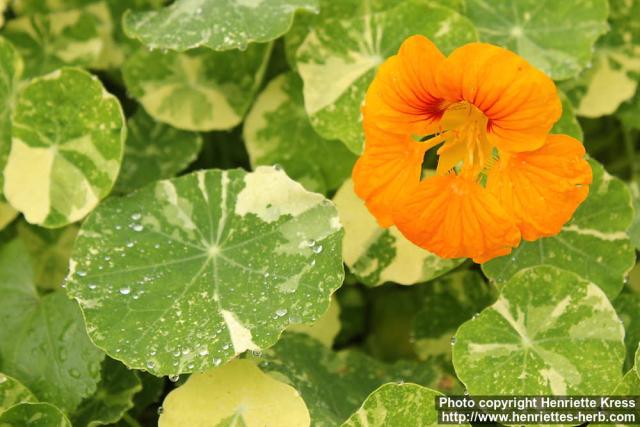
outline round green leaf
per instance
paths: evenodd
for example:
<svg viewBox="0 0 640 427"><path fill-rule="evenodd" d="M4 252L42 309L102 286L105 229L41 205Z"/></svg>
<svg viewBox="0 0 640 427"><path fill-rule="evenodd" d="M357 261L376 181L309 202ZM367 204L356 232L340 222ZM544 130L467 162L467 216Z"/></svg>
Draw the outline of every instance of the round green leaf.
<svg viewBox="0 0 640 427"><path fill-rule="evenodd" d="M542 0L520 0L516 2L505 0L494 1L480 0L466 0L465 13L477 27L481 40L506 47L522 56L538 68L558 80L566 79L577 75L591 60L593 46L598 37L608 30L607 18L608 12L608 4L606 0L576 0L564 1Z"/></svg>
<svg viewBox="0 0 640 427"><path fill-rule="evenodd" d="M178 0L160 11L130 12L124 15L123 22L125 32L129 37L138 39L148 47L183 51L197 47L204 46L219 51L235 49L245 50L249 43L271 41L283 35L291 27L294 13L301 8L317 13L317 0Z"/></svg>
<svg viewBox="0 0 640 427"><path fill-rule="evenodd" d="M478 272L465 270L446 275L424 286L419 298L421 309L416 315L413 321L412 336L416 352L421 359L439 358L448 365L451 363L451 341L457 329L461 324L477 315L480 311L495 302L497 294L495 286L488 284Z"/></svg>
<svg viewBox="0 0 640 427"><path fill-rule="evenodd" d="M301 183L309 190L326 193L339 187L350 174L356 158L340 141L324 139L313 130L304 109L302 94L302 82L296 74L290 72L280 75L271 81L257 99L245 122L243 134L252 166L278 164L294 179Z"/></svg>
<svg viewBox="0 0 640 427"><path fill-rule="evenodd" d="M319 342L305 335L294 333L285 333L275 346L263 352L260 364L261 369L279 380L291 385L300 392L308 407L314 426L318 427L339 425L355 412L370 393L383 384L396 381L404 381L417 383L431 387L440 380L439 373L428 364L402 361L392 365L385 364L358 351L350 350L334 352Z"/></svg>
<svg viewBox="0 0 640 427"><path fill-rule="evenodd" d="M282 331L290 324L314 322L328 309L331 293L342 284L343 272L340 245L343 233L335 207L321 195L308 192L281 171L273 168L259 167L255 172L210 170L193 173L176 179L160 181L122 198L106 200L83 224L75 245L70 267L68 292L80 302L92 340L110 355L132 368L146 369L157 375L170 375L203 370L227 361L246 350L259 350L273 345Z"/></svg>
<svg viewBox="0 0 640 427"><path fill-rule="evenodd" d="M253 99L262 80L271 49L271 44L251 45L246 51L214 52L205 48L190 51L183 53L140 49L124 62L123 75L129 93L140 102L148 113L155 119L180 129L202 131L230 129L241 122Z"/></svg>
<svg viewBox="0 0 640 427"><path fill-rule="evenodd" d="M320 135L328 139L340 139L353 153L360 153L363 145L363 134L360 109L367 88L373 79L377 68L387 57L395 54L403 41L410 35L423 34L431 38L440 49L447 52L462 44L476 39L475 29L469 21L450 9L417 0L410 0L380 12L371 11L355 18L341 19L326 19L313 28L297 51L296 61L298 70L304 82L304 96L305 108L310 117L312 125Z"/></svg>
<svg viewBox="0 0 640 427"><path fill-rule="evenodd" d="M202 146L202 139L199 134L179 130L155 121L141 108L127 121L128 133L122 167L113 191L122 193L132 191L154 181L173 177L195 160Z"/></svg>
<svg viewBox="0 0 640 427"><path fill-rule="evenodd" d="M97 78L82 70L73 68L63 68L43 77L32 80L21 92L13 116L12 143L4 174L4 194L13 207L22 212L28 222L52 228L60 227L83 218L90 211L110 192L120 168L126 134L123 114L118 100L105 90Z"/></svg>
<svg viewBox="0 0 640 427"><path fill-rule="evenodd" d="M100 377L100 363L104 356L89 340L81 313L76 303L68 299L62 290L39 296L33 283L34 275L30 265L29 256L21 240L15 239L0 248L0 325L0 370L22 382L41 400L51 402L66 412L73 410L81 400L94 392Z"/></svg>
<svg viewBox="0 0 640 427"><path fill-rule="evenodd" d="M504 285L496 303L460 327L456 335L453 351L453 360L456 373L472 395L607 395L621 379L624 356L624 329L608 299L600 288L572 273L548 266L524 269Z"/></svg>
<svg viewBox="0 0 640 427"><path fill-rule="evenodd" d="M71 417L74 426L93 427L117 422L125 412L134 406L133 399L134 395L142 389L142 385L135 373L120 363L110 358L106 358L103 362L100 382L94 395L84 400L74 412Z"/></svg>
<svg viewBox="0 0 640 427"><path fill-rule="evenodd" d="M49 403L28 403L24 402L13 406L4 412L0 414L0 426L15 427L27 426L30 427L72 427L72 425L66 416L55 406Z"/></svg>
<svg viewBox="0 0 640 427"><path fill-rule="evenodd" d="M616 387L611 394L613 396L636 396L640 395L640 378L636 373L635 369L630 369L624 376L622 380ZM591 425L595 427L611 426L612 424L600 424L592 423ZM613 424L613 425L621 427L626 427L630 424ZM611 409L611 412L616 412L616 409ZM638 410L636 407L636 416Z"/></svg>
<svg viewBox="0 0 640 427"><path fill-rule="evenodd" d="M97 16L89 9L76 9L74 10L20 17L9 21L2 34L14 44L25 60L25 77L33 77L49 73L64 65L89 66L95 63L99 58L104 47L104 42L100 33L99 28L102 24Z"/></svg>
<svg viewBox="0 0 640 427"><path fill-rule="evenodd" d="M369 395L359 410L352 415L342 426L347 427L381 427L393 425L398 426L429 426L438 424L438 415L435 405L435 399L443 394L416 384L396 384L390 383L382 386Z"/></svg>
<svg viewBox="0 0 640 427"><path fill-rule="evenodd" d="M1 413L13 405L24 402L36 402L37 398L32 394L30 390L17 380L0 372L0 413Z"/></svg>
<svg viewBox="0 0 640 427"><path fill-rule="evenodd" d="M4 102L0 102L0 172L5 168L11 144L11 114L14 104L17 87L23 72L23 62L19 54L13 45L5 39L0 36L0 99L5 100ZM0 203L4 201L4 175L0 173ZM8 207L3 208L4 217L9 217L9 212Z"/></svg>
<svg viewBox="0 0 640 427"><path fill-rule="evenodd" d="M394 226L386 229L380 227L363 202L354 192L352 180L348 178L333 198L346 233L343 242L343 257L346 264L354 275L365 284L371 286L377 286L387 282L393 282L405 285L411 285L433 279L449 271L462 263L464 259L443 259L415 245L406 239Z"/></svg>
<svg viewBox="0 0 640 427"><path fill-rule="evenodd" d="M593 172L593 178L588 197L578 208L573 217L558 235L531 242L524 242L509 255L493 259L482 266L483 271L490 279L503 284L519 271L527 267L542 265L550 265L574 272L585 279L601 287L610 299L614 298L623 286L623 279L635 263L635 251L625 231L631 223L633 216L633 209L628 188L622 181L609 175L598 162L590 161Z"/></svg>

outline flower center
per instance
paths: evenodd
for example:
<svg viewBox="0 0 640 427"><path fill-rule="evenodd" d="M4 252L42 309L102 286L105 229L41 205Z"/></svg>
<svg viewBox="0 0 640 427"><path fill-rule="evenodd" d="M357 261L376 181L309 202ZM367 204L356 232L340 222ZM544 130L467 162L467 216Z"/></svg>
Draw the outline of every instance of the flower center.
<svg viewBox="0 0 640 427"><path fill-rule="evenodd" d="M439 124L441 130L431 138L424 141L431 148L443 142L437 152L438 158L437 175L445 175L455 168L459 174L475 180L488 164L492 157L493 147L487 137L487 129L488 119L479 109L465 100L451 105L447 107Z"/></svg>

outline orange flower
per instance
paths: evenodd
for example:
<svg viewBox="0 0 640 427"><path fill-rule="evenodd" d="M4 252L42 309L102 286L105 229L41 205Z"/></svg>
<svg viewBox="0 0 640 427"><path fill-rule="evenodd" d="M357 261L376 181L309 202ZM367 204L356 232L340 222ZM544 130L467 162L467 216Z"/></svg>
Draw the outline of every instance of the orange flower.
<svg viewBox="0 0 640 427"><path fill-rule="evenodd" d="M512 52L489 44L473 43L462 46L446 57L424 36L412 36L403 43L398 53L383 64L368 90L362 111L366 142L364 152L354 167L353 175L355 190L382 226L395 225L412 242L444 258L470 257L478 263L509 253L519 242L557 234L586 196L591 179L591 170L580 142L566 135L550 135L549 131L561 114L561 104L554 84L549 78ZM438 163L435 175L421 180L424 153L437 146Z"/></svg>

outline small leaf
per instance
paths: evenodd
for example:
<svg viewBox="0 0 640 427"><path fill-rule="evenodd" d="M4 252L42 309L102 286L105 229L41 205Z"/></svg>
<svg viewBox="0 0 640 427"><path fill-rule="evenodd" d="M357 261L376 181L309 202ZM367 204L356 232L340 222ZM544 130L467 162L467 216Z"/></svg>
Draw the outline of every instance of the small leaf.
<svg viewBox="0 0 640 427"><path fill-rule="evenodd" d="M137 99L154 119L168 124L179 129L198 131L221 130L229 129L239 124L249 107L261 83L271 49L271 44L251 45L246 51L214 52L205 48L184 52L150 51L141 48L126 61L123 67L123 76L128 90L133 97Z"/></svg>
<svg viewBox="0 0 640 427"><path fill-rule="evenodd" d="M396 384L390 383L382 386L369 395L360 409L351 416L342 426L347 427L381 427L393 425L398 426L425 426L438 425L438 415L435 405L435 400L443 394L416 384Z"/></svg>
<svg viewBox="0 0 640 427"><path fill-rule="evenodd" d="M32 394L30 390L17 380L0 372L0 413L1 413L13 405L24 402L36 402L37 398Z"/></svg>
<svg viewBox="0 0 640 427"><path fill-rule="evenodd" d="M508 48L522 56L533 65L557 80L567 79L576 75L587 65L591 58L593 46L598 37L607 31L608 2L604 0L573 0L569 1L535 0L522 0L515 2L505 0L490 2L483 0L467 0L465 9L465 13L477 27L481 40Z"/></svg>
<svg viewBox="0 0 640 427"><path fill-rule="evenodd" d="M626 233L633 217L633 211L630 195L626 185L620 180L609 175L598 162L590 161L593 172L593 178L588 197L578 208L573 217L558 235L531 242L524 242L509 255L491 260L482 266L483 272L491 279L503 284L519 271L529 266L550 265L571 271L601 287L610 299L614 298L623 286L623 279L635 263L635 251Z"/></svg>
<svg viewBox="0 0 640 427"><path fill-rule="evenodd" d="M202 425L260 427L264 426L293 427L301 427L310 425L309 411L299 393L292 387L266 375L249 360L236 359L224 366L191 375L185 384L169 393L163 403L163 410L158 423L163 427L177 427Z"/></svg>
<svg viewBox="0 0 640 427"><path fill-rule="evenodd" d="M298 71L304 82L304 96L305 108L316 131L326 139L340 139L354 153L359 154L362 150L364 137L362 128L360 108L367 88L373 79L377 68L387 57L395 54L403 41L410 35L423 34L431 38L438 47L447 52L462 44L476 39L475 29L469 21L450 9L416 0L404 1L392 8L379 12L374 9L362 15L345 19L326 19L313 28L297 51L296 62Z"/></svg>
<svg viewBox="0 0 640 427"><path fill-rule="evenodd" d="M378 286L389 281L405 285L411 285L433 279L449 271L462 263L464 259L443 259L415 245L406 239L394 226L386 229L380 227L374 217L370 214L363 201L354 193L352 180L348 178L333 198L339 212L341 220L345 230L345 236L343 242L343 258L350 271L357 276L360 281L369 286Z"/></svg>
<svg viewBox="0 0 640 427"><path fill-rule="evenodd" d="M409 381L429 386L440 381L439 373L428 364L402 361L392 365L384 364L356 350L332 351L319 342L305 335L292 333L286 333L275 346L262 353L260 367L275 378L291 385L299 391L308 406L314 426L334 426L339 425L358 409L367 396L384 383L395 381Z"/></svg>
<svg viewBox="0 0 640 427"><path fill-rule="evenodd" d="M245 50L249 43L263 43L276 39L288 31L292 24L294 13L302 8L317 13L318 0L312 0L178 0L160 11L130 12L124 15L123 22L125 32L129 37L137 39L150 48L170 49L181 51L203 46L219 51L236 49Z"/></svg>
<svg viewBox="0 0 640 427"><path fill-rule="evenodd" d="M84 222L74 248L69 276L68 291L82 306L90 335L96 344L131 368L144 369L157 375L172 375L203 370L227 361L246 350L259 350L273 345L282 331L290 324L314 322L327 310L332 292L343 282L343 269L340 248L342 230L334 206L320 195L308 192L281 171L260 166L255 172L209 170L155 183L124 197L107 200Z"/></svg>
<svg viewBox="0 0 640 427"><path fill-rule="evenodd" d="M80 69L64 68L43 77L34 79L21 91L13 116L12 143L4 174L5 184L5 195L13 207L22 212L28 222L52 228L60 227L81 219L97 205L110 191L116 179L120 166L126 132L122 110L117 99L106 91L96 77Z"/></svg>
<svg viewBox="0 0 640 427"><path fill-rule="evenodd" d="M97 387L96 393L82 402L72 415L73 425L77 427L93 427L117 422L127 410L133 407L133 396L142 389L141 383L135 373L120 363L110 358L103 360L101 380Z"/></svg>
<svg viewBox="0 0 640 427"><path fill-rule="evenodd" d="M10 20L3 31L3 35L14 44L25 60L25 77L34 77L49 73L64 65L89 67L98 60L104 47L104 43L100 33L99 28L102 24L96 15L87 9L76 9L48 14L37 14L30 16L25 16Z"/></svg>
<svg viewBox="0 0 640 427"><path fill-rule="evenodd" d="M31 258L34 275L34 284L41 289L58 289L62 284L68 270L68 262L79 227L74 224L60 229L48 229L31 226L21 220L17 225L18 235L23 242Z"/></svg>
<svg viewBox="0 0 640 427"><path fill-rule="evenodd" d="M123 193L132 191L152 182L161 179L171 178L184 169L195 160L202 145L202 137L196 133L181 131L153 120L143 109L139 109L127 122L128 134L122 166L114 191Z"/></svg>
<svg viewBox="0 0 640 427"><path fill-rule="evenodd" d="M482 312L476 319L466 322L458 330L453 351L453 359L456 372L471 395L607 395L621 379L622 366L624 359L624 329L606 295L594 284L580 278L576 274L548 266L524 269L505 284L496 303Z"/></svg>
<svg viewBox="0 0 640 427"><path fill-rule="evenodd" d="M39 296L33 283L33 273L29 261L29 256L22 242L16 239L0 247L0 325L0 370L22 382L41 400L51 402L66 412L73 410L83 398L93 393L100 378L99 365L104 356L90 341L87 335L81 313L76 304L67 298L61 290Z"/></svg>
<svg viewBox="0 0 640 427"><path fill-rule="evenodd" d="M29 403L25 402L13 406L4 412L0 414L0 425L5 426L18 426L41 427L72 427L72 425L66 416L55 406L49 403Z"/></svg>
<svg viewBox="0 0 640 427"><path fill-rule="evenodd" d="M290 72L278 76L270 82L257 99L245 122L243 135L252 166L278 164L294 179L301 183L309 190L326 193L339 187L350 174L356 158L340 141L324 139L314 131L305 112L302 97L302 82L296 74Z"/></svg>

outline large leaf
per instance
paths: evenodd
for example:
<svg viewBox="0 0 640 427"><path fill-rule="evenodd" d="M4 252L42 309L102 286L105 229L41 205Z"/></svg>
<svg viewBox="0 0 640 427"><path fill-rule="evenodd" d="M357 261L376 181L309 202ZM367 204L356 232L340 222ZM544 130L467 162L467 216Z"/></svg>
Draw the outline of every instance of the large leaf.
<svg viewBox="0 0 640 427"><path fill-rule="evenodd" d="M184 169L195 160L202 144L202 139L200 134L178 130L153 120L143 109L139 109L128 121L128 134L122 166L114 191L119 192L129 192L159 179L171 178Z"/></svg>
<svg viewBox="0 0 640 427"><path fill-rule="evenodd" d="M464 259L443 259L415 245L406 239L394 226L386 229L380 227L363 202L354 192L352 180L348 178L333 198L340 215L341 221L345 229L345 236L343 242L343 258L352 273L356 275L360 281L369 286L377 286L387 282L393 282L405 285L411 285L429 280L444 274L462 263Z"/></svg>
<svg viewBox="0 0 640 427"><path fill-rule="evenodd" d="M16 239L0 247L0 325L0 370L22 382L41 400L51 402L67 412L73 410L81 400L94 392L100 377L100 363L104 356L90 341L85 329L81 313L76 303L68 299L62 290L39 296L33 283L34 276L29 261L29 256L22 242Z"/></svg>
<svg viewBox="0 0 640 427"><path fill-rule="evenodd" d="M363 142L363 134L360 109L367 88L373 79L377 68L387 57L395 54L403 41L410 35L423 34L431 38L438 47L447 52L464 43L475 40L476 34L472 24L452 10L418 0L410 0L378 13L373 10L360 16L344 19L326 19L313 28L297 51L296 61L298 70L304 82L304 94L305 108L316 131L325 138L342 140L354 153L361 153Z"/></svg>
<svg viewBox="0 0 640 427"><path fill-rule="evenodd" d="M317 12L318 0L177 0L169 6L158 11L135 12L124 14L124 30L128 36L139 40L148 47L183 51L204 45L217 51L236 49L244 50L249 43L271 41L284 34L291 26L295 10L302 9Z"/></svg>
<svg viewBox="0 0 640 427"><path fill-rule="evenodd" d="M1 413L13 405L24 402L36 402L37 400L30 390L17 380L4 374L0 373L0 413Z"/></svg>
<svg viewBox="0 0 640 427"><path fill-rule="evenodd" d="M600 288L572 273L548 266L542 266L523 270L504 285L496 303L459 328L453 350L453 361L458 376L471 395L607 395L620 382L624 357L624 329L611 304Z"/></svg>
<svg viewBox="0 0 640 427"><path fill-rule="evenodd" d="M133 407L133 396L142 389L141 383L135 373L120 363L110 358L103 360L101 380L94 394L82 402L72 415L73 425L77 427L91 427L113 423L119 420L126 411Z"/></svg>
<svg viewBox="0 0 640 427"><path fill-rule="evenodd" d="M89 66L97 62L104 48L104 43L99 27L104 24L94 10L86 9L76 9L46 14L38 14L20 17L9 21L3 31L3 35L13 43L25 59L25 77L33 77L49 73L64 65Z"/></svg>
<svg viewBox="0 0 640 427"><path fill-rule="evenodd" d="M342 426L347 427L369 427L402 426L429 426L438 424L438 415L435 404L437 397L443 395L438 392L416 384L396 384L390 383L382 386L369 395L360 409L351 416Z"/></svg>
<svg viewBox="0 0 640 427"><path fill-rule="evenodd" d="M307 189L324 193L339 187L350 174L356 158L340 141L324 139L314 131L305 112L302 95L302 82L296 74L290 72L274 78L257 99L244 125L244 137L252 166L279 164L290 176L303 184Z"/></svg>
<svg viewBox="0 0 640 427"><path fill-rule="evenodd" d="M106 200L83 224L75 245L69 276L68 292L80 302L92 340L111 356L134 368L146 369L157 375L172 375L203 370L227 361L246 350L258 350L273 345L281 332L290 324L314 322L327 310L332 292L342 284L343 274L340 246L343 232L334 206L321 195L308 192L277 169L262 166L254 172L213 170L196 172L176 179L160 181L122 198Z"/></svg>
<svg viewBox="0 0 640 427"><path fill-rule="evenodd" d="M229 426L258 427L267 426L290 427L303 427L310 424L309 411L297 390L265 374L252 361L236 359L228 364L205 372L191 375L184 385L172 391L164 400L162 413L159 420L159 427L208 426Z"/></svg>
<svg viewBox="0 0 640 427"><path fill-rule="evenodd" d="M43 77L34 79L21 91L13 116L12 143L4 174L4 185L5 195L14 208L22 212L27 220L31 223L53 228L63 226L81 219L97 205L110 191L116 179L120 166L126 132L123 114L118 100L107 92L96 78L85 71L74 68L63 68Z"/></svg>
<svg viewBox="0 0 640 427"><path fill-rule="evenodd" d="M11 141L11 115L19 80L21 78L24 66L21 58L14 46L4 38L0 37L0 99L5 101L0 103L0 171L4 170L10 149ZM0 173L0 203L4 201L4 175ZM10 206L2 207L3 214L3 218L10 218ZM4 220L3 226L10 221Z"/></svg>
<svg viewBox="0 0 640 427"><path fill-rule="evenodd" d="M598 37L607 31L608 4L606 0L571 0L565 1L543 0L520 0L516 2L505 0L492 1L482 0L466 0L465 14L476 24L480 37L484 41L503 46L521 55L536 67L558 80L566 79L577 75L591 60L593 46Z"/></svg>
<svg viewBox="0 0 640 427"><path fill-rule="evenodd" d="M625 231L632 221L633 213L629 191L624 183L608 174L596 161L590 161L593 172L593 180L587 200L580 205L573 218L558 235L531 242L524 242L509 255L491 260L482 266L483 272L491 279L503 284L520 270L530 266L549 265L571 271L601 287L611 300L620 292L625 275L631 270L635 262L635 251Z"/></svg>
<svg viewBox="0 0 640 427"><path fill-rule="evenodd" d="M68 262L79 227L74 224L60 229L48 229L32 226L21 220L17 225L18 235L23 242L31 258L34 275L34 284L42 289L55 289L61 286L68 270Z"/></svg>
<svg viewBox="0 0 640 427"><path fill-rule="evenodd" d="M24 426L33 427L72 427L72 425L66 416L55 406L49 403L29 403L25 402L13 406L4 412L0 414L0 426L14 427L20 427Z"/></svg>
<svg viewBox="0 0 640 427"><path fill-rule="evenodd" d="M124 78L129 93L138 100L152 117L180 129L206 131L211 130L230 129L241 122L261 82L271 49L271 44L251 45L246 51L214 52L205 48L189 51L183 53L140 49L125 62L123 69Z"/></svg>
<svg viewBox="0 0 640 427"><path fill-rule="evenodd" d="M369 394L384 383L395 381L409 381L432 387L439 379L438 373L428 364L417 364L409 362L399 362L392 365L384 364L379 361L354 350L346 350L335 353L319 342L305 335L286 333L275 346L262 353L260 367L278 379L291 385L300 392L308 407L314 426L334 426L339 425L358 409Z"/></svg>

